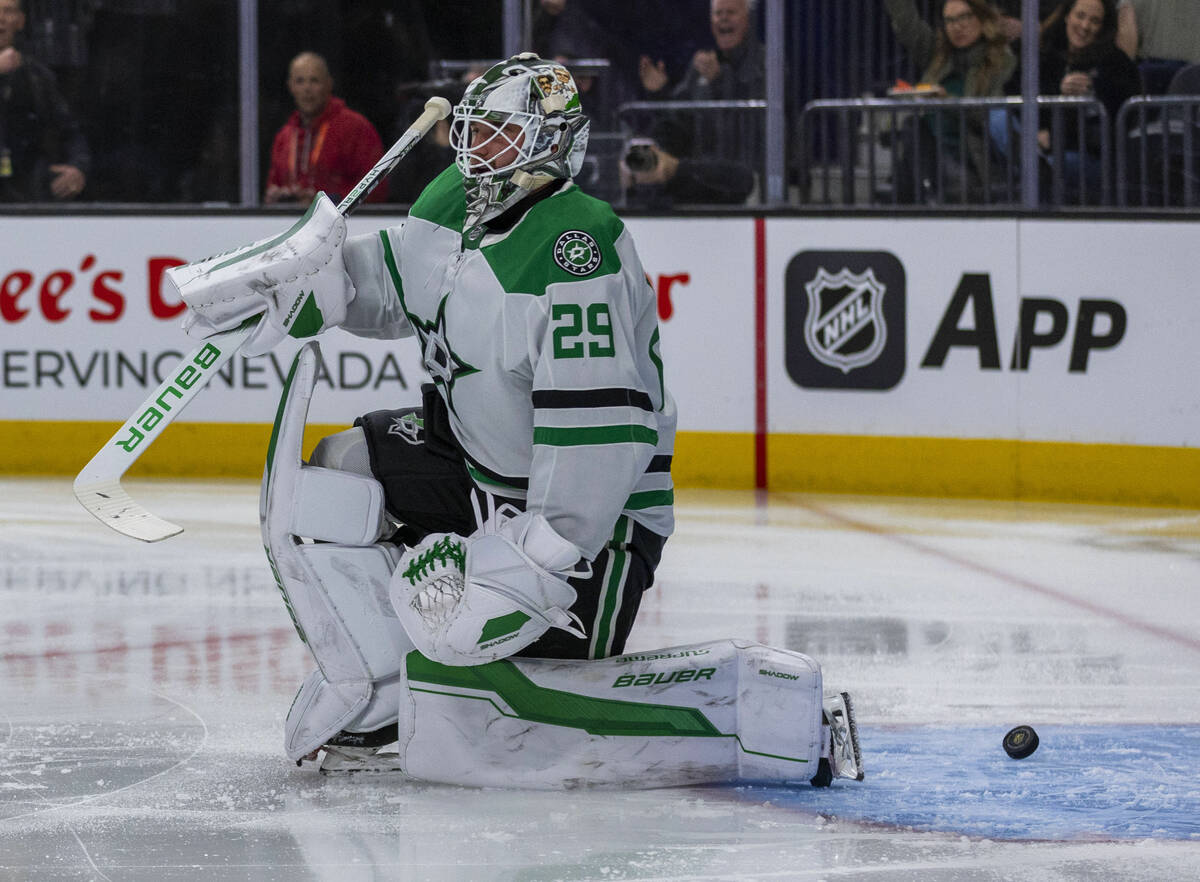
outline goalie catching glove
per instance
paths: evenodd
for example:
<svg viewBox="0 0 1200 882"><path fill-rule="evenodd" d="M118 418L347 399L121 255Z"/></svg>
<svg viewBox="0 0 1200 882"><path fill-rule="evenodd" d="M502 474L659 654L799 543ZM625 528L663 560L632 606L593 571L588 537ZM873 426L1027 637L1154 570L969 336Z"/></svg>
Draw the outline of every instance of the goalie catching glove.
<svg viewBox="0 0 1200 882"><path fill-rule="evenodd" d="M238 327L244 320L266 313L242 348L246 356L261 355L271 350L286 337L307 338L342 323L355 292L343 262L342 248L347 235L346 220L323 192L317 195L305 216L285 234L166 271L166 286L190 307L182 325L190 336L203 337Z"/></svg>
<svg viewBox="0 0 1200 882"><path fill-rule="evenodd" d="M569 610L578 596L566 579L590 571L584 561L582 573L575 571L582 558L577 546L557 534L541 515L522 513L512 518L499 513L492 523L469 538L451 533L432 533L402 556L392 577L390 591L392 603L408 635L421 654L434 661L453 666L479 665L504 658L525 648L553 626L585 639L582 622Z"/></svg>

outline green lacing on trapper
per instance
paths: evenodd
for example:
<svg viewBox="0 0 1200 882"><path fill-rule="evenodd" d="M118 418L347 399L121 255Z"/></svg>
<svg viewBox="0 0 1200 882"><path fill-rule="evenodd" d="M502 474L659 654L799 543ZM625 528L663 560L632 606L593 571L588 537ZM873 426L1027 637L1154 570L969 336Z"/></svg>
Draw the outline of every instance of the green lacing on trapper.
<svg viewBox="0 0 1200 882"><path fill-rule="evenodd" d="M465 571L465 542L447 534L409 562L401 576L415 586L418 580L423 579L436 563L443 566L452 561L461 571Z"/></svg>

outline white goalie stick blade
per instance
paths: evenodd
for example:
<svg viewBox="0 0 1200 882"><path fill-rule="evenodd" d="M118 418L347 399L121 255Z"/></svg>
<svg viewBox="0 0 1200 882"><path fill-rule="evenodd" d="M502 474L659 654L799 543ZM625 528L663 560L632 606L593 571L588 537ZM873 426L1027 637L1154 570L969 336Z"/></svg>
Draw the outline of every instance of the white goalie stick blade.
<svg viewBox="0 0 1200 882"><path fill-rule="evenodd" d="M134 500L120 485L122 475L236 352L250 335L261 318L256 316L248 319L238 327L209 337L188 355L87 464L74 481L74 494L81 504L102 523L127 536L149 542L158 541L182 532L183 528L154 515ZM426 102L424 111L376 164L338 205L338 212L348 215L434 125L450 113L452 105L443 97L433 97Z"/></svg>
<svg viewBox="0 0 1200 882"><path fill-rule="evenodd" d="M118 480L102 483L92 483L81 487L77 481L74 490L75 496L86 509L103 523L126 536L148 542L155 542L183 532L183 528L155 515L133 499Z"/></svg>
<svg viewBox="0 0 1200 882"><path fill-rule="evenodd" d="M149 542L158 541L180 533L183 528L154 515L132 498L120 484L120 479L149 446L237 351L258 322L256 316L235 329L214 335L188 354L87 464L74 480L73 491L80 503L103 524L129 537Z"/></svg>

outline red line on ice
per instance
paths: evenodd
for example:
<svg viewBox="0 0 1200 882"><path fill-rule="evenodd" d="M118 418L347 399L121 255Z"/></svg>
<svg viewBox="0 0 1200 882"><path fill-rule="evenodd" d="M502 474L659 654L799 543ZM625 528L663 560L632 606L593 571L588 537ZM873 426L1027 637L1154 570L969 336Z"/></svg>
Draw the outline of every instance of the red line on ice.
<svg viewBox="0 0 1200 882"><path fill-rule="evenodd" d="M832 521L872 534L957 565L989 576L999 581L1030 591L1106 618L1131 628L1200 652L1200 639L1133 617L1121 612L1033 581L922 543L879 526L855 519L801 499L801 506Z"/></svg>

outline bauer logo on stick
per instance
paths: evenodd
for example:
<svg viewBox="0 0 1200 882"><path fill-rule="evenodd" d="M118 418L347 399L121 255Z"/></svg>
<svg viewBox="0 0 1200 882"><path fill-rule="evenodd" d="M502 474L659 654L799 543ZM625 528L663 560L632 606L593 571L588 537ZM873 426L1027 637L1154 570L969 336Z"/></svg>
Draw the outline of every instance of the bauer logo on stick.
<svg viewBox="0 0 1200 882"><path fill-rule="evenodd" d="M594 238L586 232L575 230L564 232L557 240L554 247L554 260L561 268L574 275L584 276L589 274L599 267L601 260L600 250Z"/></svg>

